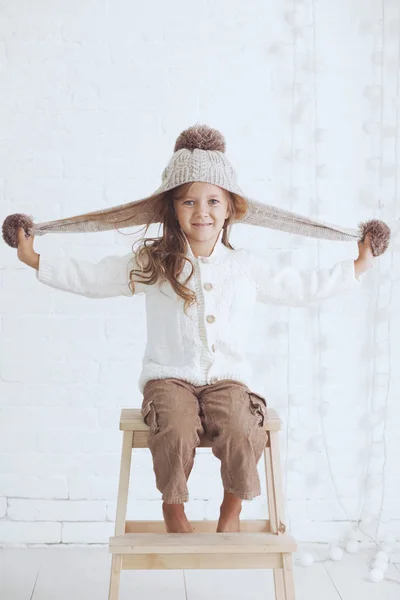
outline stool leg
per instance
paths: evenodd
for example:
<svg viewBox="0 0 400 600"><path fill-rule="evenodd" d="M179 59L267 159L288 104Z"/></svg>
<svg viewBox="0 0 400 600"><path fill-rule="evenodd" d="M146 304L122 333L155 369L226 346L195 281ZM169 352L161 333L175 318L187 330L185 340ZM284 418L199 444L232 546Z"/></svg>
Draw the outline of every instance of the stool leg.
<svg viewBox="0 0 400 600"><path fill-rule="evenodd" d="M125 431L123 437L123 441L121 457L119 485L118 492L115 531L115 536L124 535L125 531L125 525L129 486L133 438L133 431ZM122 561L123 555L112 555L109 592L109 600L118 600L119 596L120 575L122 567Z"/></svg>
<svg viewBox="0 0 400 600"><path fill-rule="evenodd" d="M112 557L110 577L109 592L109 600L118 600L119 596L120 581L120 577L122 565L122 555L113 555Z"/></svg>
<svg viewBox="0 0 400 600"><path fill-rule="evenodd" d="M283 486L280 459L279 439L277 431L269 431L269 439L266 447L264 450L267 496L271 533L280 534L284 533L286 529L284 522L285 518ZM275 600L295 600L292 554L287 553L282 555L282 568L274 569Z"/></svg>
<svg viewBox="0 0 400 600"><path fill-rule="evenodd" d="M269 439L264 450L264 457L266 480L267 497L270 523L271 527L271 533L285 533L286 527L283 522L285 518L284 512L283 488L280 461L279 443L278 432L274 431L268 431Z"/></svg>
<svg viewBox="0 0 400 600"><path fill-rule="evenodd" d="M274 569L275 600L295 600L295 594L293 570L292 554L288 553L282 555L283 567L282 569Z"/></svg>

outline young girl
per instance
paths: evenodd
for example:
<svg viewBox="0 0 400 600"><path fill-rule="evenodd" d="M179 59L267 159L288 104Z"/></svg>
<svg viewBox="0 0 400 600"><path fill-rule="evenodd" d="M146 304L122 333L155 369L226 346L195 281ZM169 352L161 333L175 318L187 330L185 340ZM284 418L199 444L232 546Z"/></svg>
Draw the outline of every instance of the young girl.
<svg viewBox="0 0 400 600"><path fill-rule="evenodd" d="M208 150L204 134L197 147L188 149L190 166L175 161L173 169L163 171L176 184L151 200L163 227L162 234L159 238L145 238L138 249L123 256L109 256L96 263L69 258L53 259L50 255L34 253L32 236L27 236L22 226L18 232L18 259L37 270L38 281L58 289L92 298L146 294L147 342L139 385L143 395L142 414L149 427L149 447L152 453L157 487L162 494L164 519L168 532L191 532L192 528L185 515L184 504L188 499L187 481L194 462L195 450L204 434L211 438L213 454L220 459L224 492L217 532L238 532L242 499L251 499L261 494L257 465L266 444L265 418L267 401L252 388L251 366L245 358L246 345L256 302L269 302L295 306L303 306L360 286L358 276L372 266L373 258L369 234L359 245L358 260L345 260L328 269L299 272L289 267L272 273L265 259L247 250L233 248L229 241L230 226L247 212L246 199L233 191L229 181L229 163L216 164L214 149ZM154 218L149 211L146 231Z"/></svg>

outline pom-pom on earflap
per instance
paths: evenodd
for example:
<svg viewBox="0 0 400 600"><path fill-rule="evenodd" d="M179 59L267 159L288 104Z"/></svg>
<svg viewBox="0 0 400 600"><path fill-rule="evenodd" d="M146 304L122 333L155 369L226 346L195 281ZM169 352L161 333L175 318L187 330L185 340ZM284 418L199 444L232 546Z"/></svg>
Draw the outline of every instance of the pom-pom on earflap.
<svg viewBox="0 0 400 600"><path fill-rule="evenodd" d="M382 255L388 248L390 240L391 231L387 224L382 221L376 219L365 222L359 224L362 236L360 241L364 243L365 235L370 234L371 249L374 257Z"/></svg>
<svg viewBox="0 0 400 600"><path fill-rule="evenodd" d="M33 225L33 217L23 214L18 213L7 216L3 223L2 228L2 232L3 238L6 243L13 248L18 248L18 230L22 227L28 235Z"/></svg>
<svg viewBox="0 0 400 600"><path fill-rule="evenodd" d="M176 141L174 148L174 152L175 152L181 149L186 149L191 150L198 149L208 151L219 151L223 153L225 152L226 146L225 140L222 134L217 130L205 125L195 125L181 132Z"/></svg>

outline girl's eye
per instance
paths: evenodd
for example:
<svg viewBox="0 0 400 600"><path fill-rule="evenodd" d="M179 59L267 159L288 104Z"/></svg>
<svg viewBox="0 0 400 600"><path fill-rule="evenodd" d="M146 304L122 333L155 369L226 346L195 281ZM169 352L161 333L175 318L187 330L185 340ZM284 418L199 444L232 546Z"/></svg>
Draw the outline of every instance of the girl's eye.
<svg viewBox="0 0 400 600"><path fill-rule="evenodd" d="M187 200L186 202L185 200L183 204L186 205L193 206L194 202L194 201ZM217 199L210 199L210 202L213 203L219 203L219 200Z"/></svg>

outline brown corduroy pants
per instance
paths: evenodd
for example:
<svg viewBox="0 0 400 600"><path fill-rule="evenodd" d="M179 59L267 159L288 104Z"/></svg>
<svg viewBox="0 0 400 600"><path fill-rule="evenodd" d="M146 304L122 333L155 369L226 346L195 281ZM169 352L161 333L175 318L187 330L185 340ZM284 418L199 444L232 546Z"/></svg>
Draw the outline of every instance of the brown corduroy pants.
<svg viewBox="0 0 400 600"><path fill-rule="evenodd" d="M178 379L169 378L150 381L145 385L142 412L145 421L150 427L148 445L152 454L157 488L162 494L163 501L172 504L184 503L188 500L187 480L193 467L196 447L199 445L201 436L205 435L212 440L212 452L221 462L221 473L224 490L244 499L251 499L261 494L257 465L267 441L267 433L263 427L266 416L266 402L264 398L250 391L246 385L232 380L225 380L212 384L197 387Z"/></svg>

